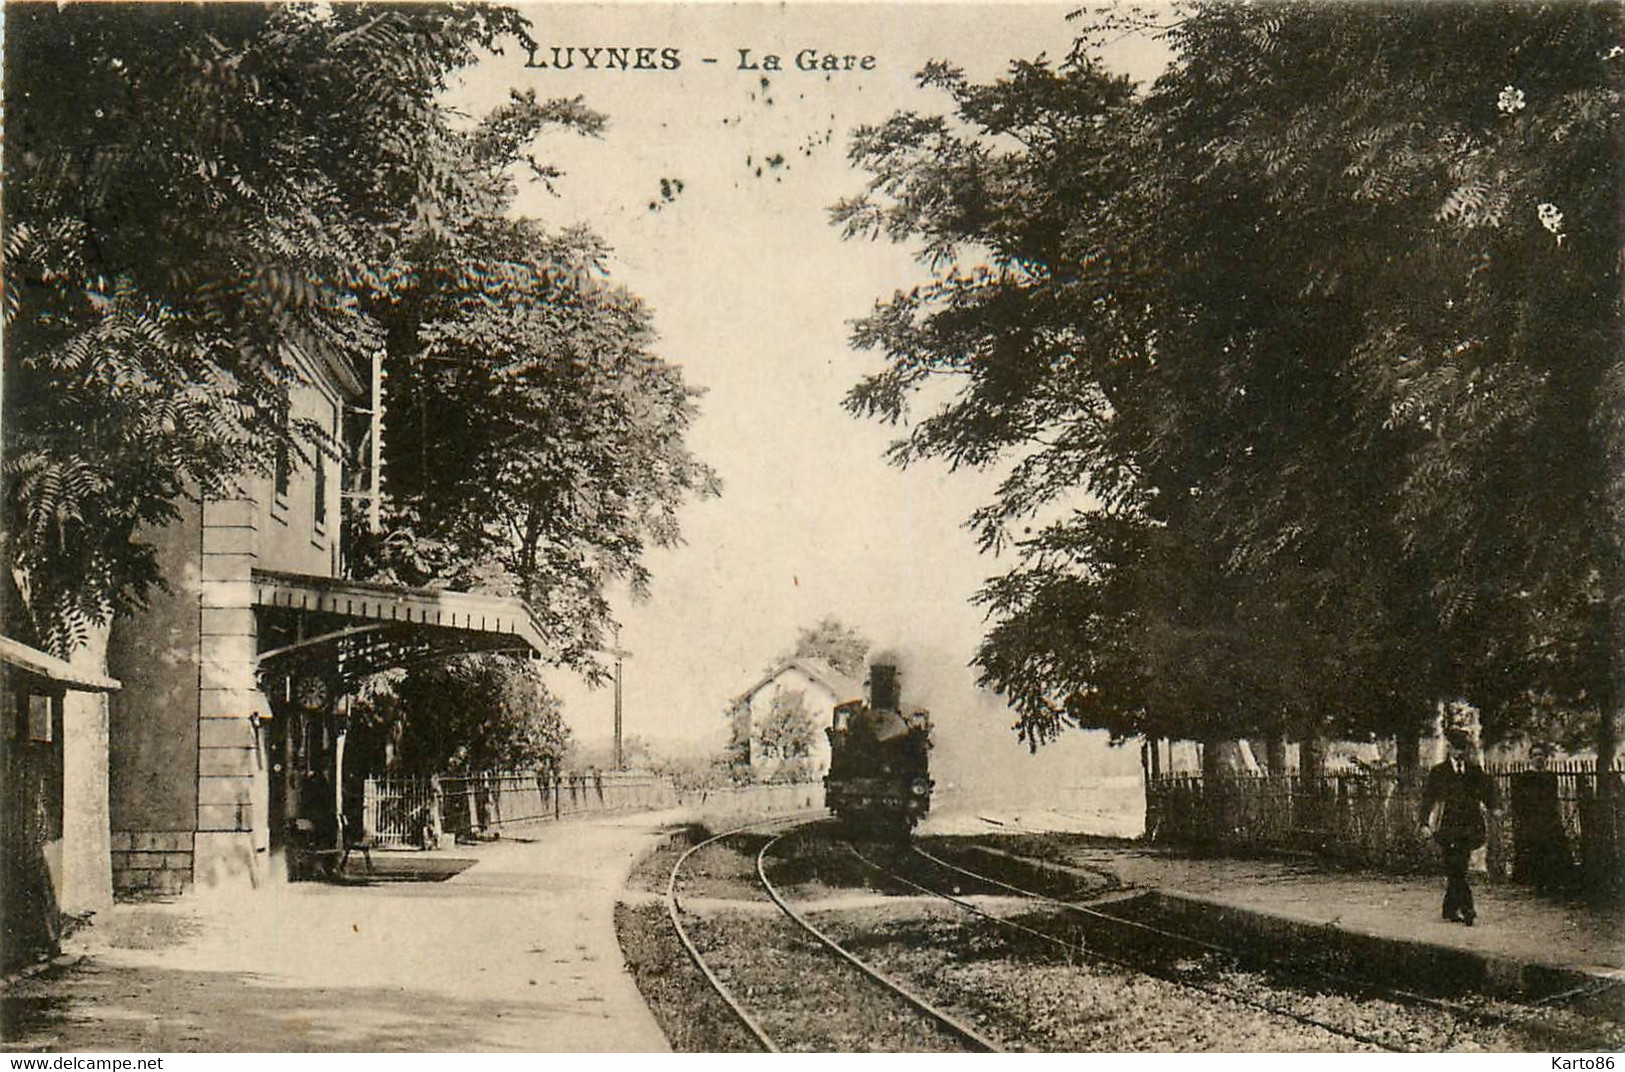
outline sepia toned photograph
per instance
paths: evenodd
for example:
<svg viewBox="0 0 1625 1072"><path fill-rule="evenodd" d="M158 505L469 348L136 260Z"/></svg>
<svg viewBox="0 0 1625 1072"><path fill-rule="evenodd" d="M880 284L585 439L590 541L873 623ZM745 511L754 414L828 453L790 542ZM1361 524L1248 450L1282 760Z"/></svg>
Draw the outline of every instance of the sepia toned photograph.
<svg viewBox="0 0 1625 1072"><path fill-rule="evenodd" d="M994 1054L1525 1053L1567 1070L1609 1069L1625 1038L1625 10L1616 2L1005 2L703 3L39 2L4 2L0 448L0 1047L15 1070L32 1055L125 1054L139 1072L185 1054Z"/></svg>

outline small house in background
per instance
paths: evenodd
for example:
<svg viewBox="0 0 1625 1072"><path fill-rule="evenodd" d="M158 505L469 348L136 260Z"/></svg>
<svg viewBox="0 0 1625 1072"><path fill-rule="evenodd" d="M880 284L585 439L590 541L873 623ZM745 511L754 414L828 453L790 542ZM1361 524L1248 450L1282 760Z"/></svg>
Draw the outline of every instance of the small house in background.
<svg viewBox="0 0 1625 1072"><path fill-rule="evenodd" d="M3 927L3 957L5 968L57 951L62 914L79 915L106 907L112 902L108 808L108 716L105 695L120 689L119 681L87 671L10 638L0 637L0 738L3 805L0 809L0 846L5 854L0 876L0 923Z"/></svg>
<svg viewBox="0 0 1625 1072"><path fill-rule="evenodd" d="M808 751L804 757L803 774L809 780L820 780L829 770L830 748L826 730L832 725L835 707L865 697L863 684L838 670L824 660L808 657L784 660L736 699L741 723L735 731L749 734L751 774L754 780L767 781L780 774L789 761L764 744L763 731L773 718L776 704L794 704L798 699L810 722L812 731Z"/></svg>

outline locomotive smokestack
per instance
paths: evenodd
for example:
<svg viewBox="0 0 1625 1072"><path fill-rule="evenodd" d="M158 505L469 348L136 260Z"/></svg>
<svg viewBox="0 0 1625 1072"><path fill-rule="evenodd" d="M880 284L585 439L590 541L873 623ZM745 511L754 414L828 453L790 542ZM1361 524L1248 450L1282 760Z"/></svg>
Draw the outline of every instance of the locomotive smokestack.
<svg viewBox="0 0 1625 1072"><path fill-rule="evenodd" d="M875 663L870 666L871 708L875 710L889 710L896 711L901 709L900 696L900 684L897 666L889 663Z"/></svg>

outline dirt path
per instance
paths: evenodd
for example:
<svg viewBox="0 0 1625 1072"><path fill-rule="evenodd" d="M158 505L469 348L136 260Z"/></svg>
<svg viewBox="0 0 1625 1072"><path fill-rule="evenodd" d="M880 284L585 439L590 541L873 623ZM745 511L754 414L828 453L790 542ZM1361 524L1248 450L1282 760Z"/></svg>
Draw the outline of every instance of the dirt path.
<svg viewBox="0 0 1625 1072"><path fill-rule="evenodd" d="M613 907L632 862L673 816L659 813L546 825L514 839L437 854L438 881L407 881L406 864L421 867L433 858L378 854L381 875L369 885L294 884L230 897L200 893L166 905L122 905L79 940L82 963L17 983L4 996L0 1028L6 1050L193 1052L274 1051L665 1051L666 1042L625 971L613 927Z"/></svg>

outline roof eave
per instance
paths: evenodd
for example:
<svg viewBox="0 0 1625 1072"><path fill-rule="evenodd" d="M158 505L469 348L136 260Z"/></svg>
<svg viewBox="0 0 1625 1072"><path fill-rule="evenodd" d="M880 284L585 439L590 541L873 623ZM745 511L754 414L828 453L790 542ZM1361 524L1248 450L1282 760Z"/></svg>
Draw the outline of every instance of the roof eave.
<svg viewBox="0 0 1625 1072"><path fill-rule="evenodd" d="M0 636L0 663L73 691L96 692L106 693L120 690L123 684L116 679L77 667L66 661L8 637Z"/></svg>

